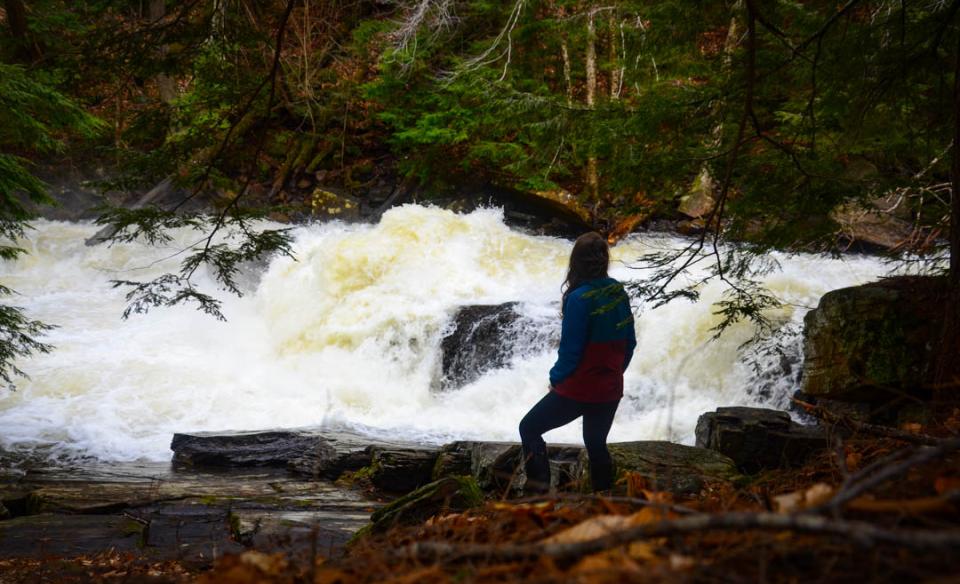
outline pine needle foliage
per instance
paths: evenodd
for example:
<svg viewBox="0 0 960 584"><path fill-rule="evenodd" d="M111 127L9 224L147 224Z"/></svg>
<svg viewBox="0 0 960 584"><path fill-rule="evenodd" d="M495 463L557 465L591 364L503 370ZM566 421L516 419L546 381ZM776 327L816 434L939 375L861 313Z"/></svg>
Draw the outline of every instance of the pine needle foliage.
<svg viewBox="0 0 960 584"><path fill-rule="evenodd" d="M0 174L0 242L0 261L14 261L26 251L16 242L26 236L30 214L25 205L25 200L38 204L52 204L43 184L29 170L29 160L12 152L54 154L63 147L62 137L68 132L91 138L102 128L102 122L87 113L71 100L47 84L35 78L22 66L0 63ZM0 304L0 379L12 388L15 377L27 375L17 365L18 360L36 353L47 353L52 347L38 339L53 326L27 317L21 308L4 302ZM9 288L0 284L0 297L7 298L16 293Z"/></svg>

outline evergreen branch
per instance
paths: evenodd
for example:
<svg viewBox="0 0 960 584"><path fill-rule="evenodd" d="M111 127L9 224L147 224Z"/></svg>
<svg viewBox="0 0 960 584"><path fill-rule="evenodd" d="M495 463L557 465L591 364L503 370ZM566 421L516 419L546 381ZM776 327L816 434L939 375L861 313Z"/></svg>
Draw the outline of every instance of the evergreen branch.
<svg viewBox="0 0 960 584"><path fill-rule="evenodd" d="M13 387L13 377L28 377L26 373L15 365L15 360L28 357L36 353L49 353L53 347L36 339L56 327L37 320L32 320L26 317L22 309L18 307L0 304L0 377L8 386ZM4 286L0 286L0 294L7 294L12 291Z"/></svg>

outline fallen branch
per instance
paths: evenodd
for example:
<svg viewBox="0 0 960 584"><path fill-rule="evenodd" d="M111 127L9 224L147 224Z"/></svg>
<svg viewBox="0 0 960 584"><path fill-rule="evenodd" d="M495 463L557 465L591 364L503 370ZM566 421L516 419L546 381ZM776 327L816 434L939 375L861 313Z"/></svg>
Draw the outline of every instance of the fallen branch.
<svg viewBox="0 0 960 584"><path fill-rule="evenodd" d="M837 511L844 505L877 486L907 472L911 469L922 464L942 457L960 448L960 439L944 440L936 447L922 447L918 449L910 456L899 463L881 467L875 473L872 466L850 477L848 485L839 492L833 499L821 506L811 509L810 512L818 512L828 510Z"/></svg>
<svg viewBox="0 0 960 584"><path fill-rule="evenodd" d="M938 496L899 500L888 500L870 499L863 497L853 500L847 505L847 509L855 511L874 513L893 513L905 515L913 515L954 510L960 501L960 491L951 491Z"/></svg>
<svg viewBox="0 0 960 584"><path fill-rule="evenodd" d="M399 549L392 554L394 558L427 561L443 560L448 561L479 559L506 561L534 559L545 555L557 560L578 558L644 539L709 531L725 531L751 529L771 531L790 531L813 534L840 536L866 548L879 544L889 544L918 549L960 547L960 530L892 530L878 527L867 522L832 519L815 515L786 515L770 513L728 513L724 514L701 514L637 526L582 542L561 544L457 544L435 541L416 542Z"/></svg>
<svg viewBox="0 0 960 584"><path fill-rule="evenodd" d="M832 412L820 406L799 400L793 398L793 401L807 412L825 422L843 426L855 432L864 433L879 437L896 439L913 444L926 445L940 445L944 440L924 434L908 432L890 427L866 423Z"/></svg>
<svg viewBox="0 0 960 584"><path fill-rule="evenodd" d="M564 501L575 502L589 501L594 502L605 502L643 507L647 507L669 511L682 515L698 514L700 511L681 505L661 503L635 497L615 496L605 496L594 494L560 493L555 494L534 496L506 501L511 504L525 504L545 502L560 502Z"/></svg>

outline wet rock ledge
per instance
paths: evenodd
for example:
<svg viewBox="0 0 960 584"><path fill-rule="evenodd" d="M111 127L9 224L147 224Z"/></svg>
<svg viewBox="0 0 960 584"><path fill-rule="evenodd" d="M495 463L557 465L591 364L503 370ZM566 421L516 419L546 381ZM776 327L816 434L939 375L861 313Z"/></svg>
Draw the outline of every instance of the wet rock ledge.
<svg viewBox="0 0 960 584"><path fill-rule="evenodd" d="M70 465L37 465L15 468L0 466L0 506L8 512L0 520L0 557L66 557L94 554L111 549L157 560L179 560L203 567L222 554L252 548L267 552L282 551L294 557L336 554L381 504L360 492L273 468L225 468L205 470L177 468L169 463L102 463L86 461Z"/></svg>
<svg viewBox="0 0 960 584"><path fill-rule="evenodd" d="M80 463L74 466L0 467L0 557L41 557L89 554L111 549L134 552L150 558L187 560L204 564L225 553L250 548L266 551L283 551L293 557L305 554L335 555L355 535L431 516L439 511L480 505L484 498L523 494L524 477L520 444L509 442L459 441L443 445L426 445L368 436L345 430L322 428L249 432L175 434L172 443L173 463L131 464ZM821 430L798 425L782 412L750 408L723 408L701 417L695 447L660 441L613 442L609 446L618 474L638 473L650 488L694 497L711 484L743 480L743 474L794 463L828 444ZM582 446L557 444L548 446L555 490L585 491L589 484L589 462ZM382 499L395 499L384 507Z"/></svg>
<svg viewBox="0 0 960 584"><path fill-rule="evenodd" d="M520 444L511 442L460 441L440 446L377 439L339 430L305 429L288 431L178 434L173 438L174 463L201 468L216 467L279 467L302 476L332 480L359 478L368 479L377 489L390 493L405 493L447 476L470 476L484 491L521 492L525 481ZM736 480L740 475L732 459L713 450L659 441L610 443L610 450L619 473L640 472L656 488L689 495L696 494L709 482ZM556 489L582 491L588 484L589 467L585 451L582 446L561 444L548 447Z"/></svg>

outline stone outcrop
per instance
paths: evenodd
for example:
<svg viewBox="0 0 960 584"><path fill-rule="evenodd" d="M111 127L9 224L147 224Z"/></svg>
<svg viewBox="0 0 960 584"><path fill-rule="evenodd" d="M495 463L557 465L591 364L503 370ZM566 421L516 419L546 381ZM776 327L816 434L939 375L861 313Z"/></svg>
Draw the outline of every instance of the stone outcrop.
<svg viewBox="0 0 960 584"><path fill-rule="evenodd" d="M513 302L496 305L473 305L461 307L453 317L441 342L441 377L439 385L441 390L453 390L476 380L488 371L507 366L514 354L553 346L559 342L559 317L548 322L536 321L518 312L518 303Z"/></svg>
<svg viewBox="0 0 960 584"><path fill-rule="evenodd" d="M740 476L733 461L723 454L707 449L682 445L664 441L637 441L622 443L613 443L608 446L618 478L629 472L636 473L644 477L651 488L686 495L697 495L709 482L727 482L735 480ZM580 454L581 470L581 484L589 485L588 473L589 469L585 450Z"/></svg>
<svg viewBox="0 0 960 584"><path fill-rule="evenodd" d="M932 382L933 342L938 332L939 316L934 296L939 280L932 278L909 277L888 279L877 283L831 291L822 297L817 308L805 316L803 393L814 396L847 401L881 402L906 393L924 397L926 387Z"/></svg>
<svg viewBox="0 0 960 584"><path fill-rule="evenodd" d="M787 413L769 409L742 407L720 407L716 411L701 415L696 426L696 446L716 451L732 459L741 472L754 473L761 470L796 466L800 465L812 454L828 447L829 443L824 429L816 426L803 426L792 421Z"/></svg>
<svg viewBox="0 0 960 584"><path fill-rule="evenodd" d="M347 476L367 479L380 490L391 492L405 492L441 478L452 476L471 476L484 491L513 494L522 490L525 481L520 444L513 442L458 441L441 447L403 443L392 443L343 431L304 431L178 435L173 444L175 462L188 462L194 466L225 467L235 460L239 466L283 466L298 474L331 480ZM706 482L733 479L739 475L732 461L718 452L664 442L644 442L614 443L608 446L618 470L637 472L649 478L654 488L688 494L698 492ZM548 447L554 489L580 491L589 485L587 456L581 445L552 444ZM226 451L235 446L241 454L231 457ZM308 451L296 452L296 444L302 444ZM277 445L276 452L268 452L269 444Z"/></svg>

